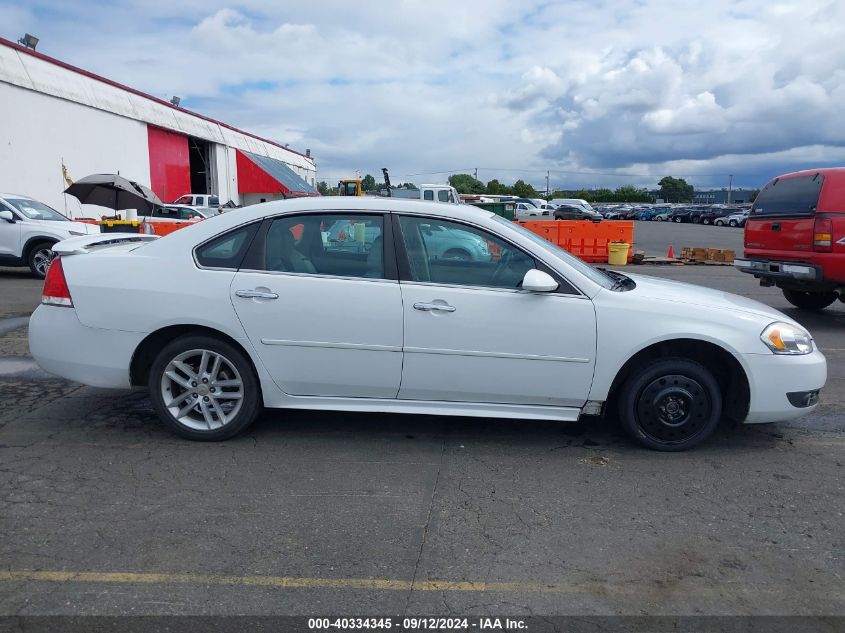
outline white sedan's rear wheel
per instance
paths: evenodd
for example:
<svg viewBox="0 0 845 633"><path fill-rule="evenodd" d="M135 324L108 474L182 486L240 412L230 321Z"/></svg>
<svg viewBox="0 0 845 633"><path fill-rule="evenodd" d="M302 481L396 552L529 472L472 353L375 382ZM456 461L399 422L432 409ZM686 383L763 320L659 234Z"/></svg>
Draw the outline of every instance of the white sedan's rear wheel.
<svg viewBox="0 0 845 633"><path fill-rule="evenodd" d="M260 390L251 365L241 351L221 340L206 336L187 336L175 340L163 348L152 365L149 380L151 398L159 416L166 425L179 435L188 439L213 441L227 439L241 432L250 426L260 410Z"/></svg>

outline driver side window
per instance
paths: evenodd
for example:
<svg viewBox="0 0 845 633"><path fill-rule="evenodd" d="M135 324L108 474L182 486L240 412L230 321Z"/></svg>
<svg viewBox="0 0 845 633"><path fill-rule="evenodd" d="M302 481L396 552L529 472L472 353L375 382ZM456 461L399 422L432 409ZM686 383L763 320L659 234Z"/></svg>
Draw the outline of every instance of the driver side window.
<svg viewBox="0 0 845 633"><path fill-rule="evenodd" d="M475 227L438 219L408 216L400 216L399 222L409 262L411 275L414 281L452 285L460 285L518 289L525 273L536 266L534 259L520 250L490 233Z"/></svg>

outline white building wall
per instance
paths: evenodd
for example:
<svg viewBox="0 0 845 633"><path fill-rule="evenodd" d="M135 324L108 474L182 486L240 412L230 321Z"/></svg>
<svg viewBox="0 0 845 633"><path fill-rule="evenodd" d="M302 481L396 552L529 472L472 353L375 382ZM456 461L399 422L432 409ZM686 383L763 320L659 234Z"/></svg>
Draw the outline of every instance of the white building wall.
<svg viewBox="0 0 845 633"><path fill-rule="evenodd" d="M5 45L0 44L0 82L48 95L142 123L146 123L205 140L277 159L287 164L310 184L316 177L316 165L314 160L282 147L264 141L193 114L188 111L173 107L77 72Z"/></svg>
<svg viewBox="0 0 845 633"><path fill-rule="evenodd" d="M0 81L0 139L2 143L0 154L0 191L30 196L74 217L85 215L94 216L104 213L103 207L82 207L76 198L62 193L66 186L62 173L62 160L71 179L77 179L96 173L118 173L148 186L150 179L147 127L145 123L62 99L25 89Z"/></svg>
<svg viewBox="0 0 845 633"><path fill-rule="evenodd" d="M263 194L245 193L241 195L241 202L244 206L248 206L259 203L285 199L284 194Z"/></svg>

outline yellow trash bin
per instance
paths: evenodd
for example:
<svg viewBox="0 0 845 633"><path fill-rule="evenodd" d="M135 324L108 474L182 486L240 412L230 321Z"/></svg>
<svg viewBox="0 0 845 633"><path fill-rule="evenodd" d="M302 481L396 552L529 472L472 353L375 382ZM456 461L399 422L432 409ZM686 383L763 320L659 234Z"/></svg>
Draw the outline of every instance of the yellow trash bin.
<svg viewBox="0 0 845 633"><path fill-rule="evenodd" d="M610 242L608 245L608 264L615 266L626 266L628 259L628 253L630 246L628 243L622 242Z"/></svg>

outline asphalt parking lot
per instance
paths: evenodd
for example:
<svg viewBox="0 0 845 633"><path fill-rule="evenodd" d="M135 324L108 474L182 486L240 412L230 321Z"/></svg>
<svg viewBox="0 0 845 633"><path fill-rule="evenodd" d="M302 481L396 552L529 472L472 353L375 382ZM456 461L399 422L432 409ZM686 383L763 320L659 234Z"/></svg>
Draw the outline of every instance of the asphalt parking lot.
<svg viewBox="0 0 845 633"><path fill-rule="evenodd" d="M344 413L268 412L247 435L218 445L182 441L160 427L145 392L110 392L77 385L43 374L28 357L24 316L36 305L41 285L21 272L0 271L0 615L65 614L558 614L806 614L845 615L845 455L845 303L809 317L792 308L775 289L759 287L750 277L721 266L648 266L629 271L688 281L753 297L786 312L807 326L828 358L830 377L817 413L790 423L721 429L705 446L683 454L656 454L628 444L611 422L574 424ZM638 224L638 245L672 239L675 245L730 247L677 234L688 229L741 238L741 231L711 227L661 226L652 234Z"/></svg>

